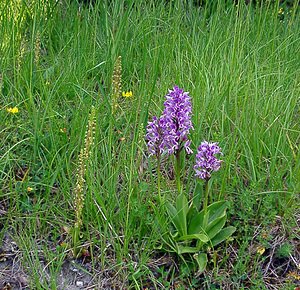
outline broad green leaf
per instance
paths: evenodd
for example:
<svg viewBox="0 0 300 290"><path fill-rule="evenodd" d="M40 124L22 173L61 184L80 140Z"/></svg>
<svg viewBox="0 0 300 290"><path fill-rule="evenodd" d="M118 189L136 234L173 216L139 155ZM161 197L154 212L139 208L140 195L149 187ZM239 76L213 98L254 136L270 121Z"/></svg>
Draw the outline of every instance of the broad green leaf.
<svg viewBox="0 0 300 290"><path fill-rule="evenodd" d="M219 202L215 202L209 205L207 209L209 211L212 213L215 213L219 208L225 206L223 205L227 205L227 201L217 201Z"/></svg>
<svg viewBox="0 0 300 290"><path fill-rule="evenodd" d="M209 219L208 221L209 223L214 220L224 215L228 206L228 203L225 201L219 201L214 203L209 206L208 206L207 210L209 213Z"/></svg>
<svg viewBox="0 0 300 290"><path fill-rule="evenodd" d="M188 207L188 201L186 197L182 192L181 194L179 194L176 200L176 208L178 217L178 221L180 225L180 229L179 233L182 235L186 235L187 233L187 216L189 208Z"/></svg>
<svg viewBox="0 0 300 290"><path fill-rule="evenodd" d="M230 226L221 230L211 241L212 246L215 246L227 239L236 231L236 228L232 226Z"/></svg>
<svg viewBox="0 0 300 290"><path fill-rule="evenodd" d="M227 217L225 214L225 216L218 218L216 223L211 227L208 227L206 230L207 234L209 237L211 239L219 233L224 226L226 222Z"/></svg>
<svg viewBox="0 0 300 290"><path fill-rule="evenodd" d="M223 218L227 216L225 211L224 214L221 216L213 220L207 225L205 230L208 232L209 231Z"/></svg>
<svg viewBox="0 0 300 290"><path fill-rule="evenodd" d="M199 213L195 213L189 224L188 230L188 234L196 234L200 233L204 231L203 228L203 224L204 212L202 211Z"/></svg>
<svg viewBox="0 0 300 290"><path fill-rule="evenodd" d="M203 193L203 184L201 183L197 183L194 193L193 199L193 203L197 209L199 209L201 205L202 201Z"/></svg>
<svg viewBox="0 0 300 290"><path fill-rule="evenodd" d="M227 206L227 202L225 201L217 201L207 207L207 215L204 216L204 209L201 210L198 214L198 216L195 216L191 221L189 227L189 234L199 233L200 229L204 230L207 226L207 224L219 217L225 214L225 213Z"/></svg>
<svg viewBox="0 0 300 290"><path fill-rule="evenodd" d="M201 274L204 271L207 265L208 257L207 259L207 254L203 253L201 253L197 254L199 253L195 254L194 253L193 257L197 262L198 266L198 270Z"/></svg>
<svg viewBox="0 0 300 290"><path fill-rule="evenodd" d="M170 215L168 216L172 219L177 216L177 212L175 207L169 202L167 201L165 205L166 205L168 214Z"/></svg>
<svg viewBox="0 0 300 290"><path fill-rule="evenodd" d="M187 253L194 253L198 252L198 249L196 247L192 247L180 245L178 245L178 250L177 252L179 255Z"/></svg>
<svg viewBox="0 0 300 290"><path fill-rule="evenodd" d="M194 205L192 204L194 203L192 203L189 208L189 210L187 216L187 227L189 227L189 225L194 216L198 213L198 212Z"/></svg>
<svg viewBox="0 0 300 290"><path fill-rule="evenodd" d="M166 206L167 212L171 220L171 221L174 225L176 230L179 231L180 231L181 227L178 214L177 215L177 211L176 209L170 202L166 202Z"/></svg>
<svg viewBox="0 0 300 290"><path fill-rule="evenodd" d="M209 240L208 236L205 234L192 234L190 235L185 235L178 238L178 241L184 241L195 240L193 239L199 240L205 243L207 243Z"/></svg>
<svg viewBox="0 0 300 290"><path fill-rule="evenodd" d="M204 213L203 222L203 228L206 229L208 224L209 213L208 211L205 215Z"/></svg>

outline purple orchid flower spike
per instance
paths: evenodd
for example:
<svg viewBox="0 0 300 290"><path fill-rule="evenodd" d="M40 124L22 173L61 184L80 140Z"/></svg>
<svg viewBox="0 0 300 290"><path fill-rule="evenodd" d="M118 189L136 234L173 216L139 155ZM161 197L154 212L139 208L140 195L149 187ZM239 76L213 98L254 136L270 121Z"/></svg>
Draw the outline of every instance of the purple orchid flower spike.
<svg viewBox="0 0 300 290"><path fill-rule="evenodd" d="M164 104L165 109L159 122L163 132L163 137L162 146L167 149L168 154L172 154L184 148L188 154L192 153L190 146L191 141L188 138L189 131L194 128L193 127L191 119L192 111L191 99L188 92L185 92L177 86L173 86L173 90L169 90L169 94L166 95L166 100Z"/></svg>
<svg viewBox="0 0 300 290"><path fill-rule="evenodd" d="M149 156L154 155L158 157L164 151L163 148L163 133L162 129L160 125L160 121L155 115L152 119L152 121L148 122L148 124L146 130L147 130L146 137L149 154Z"/></svg>
<svg viewBox="0 0 300 290"><path fill-rule="evenodd" d="M223 161L218 159L214 156L217 154L222 154L221 149L218 145L218 143L210 143L206 141L205 141L200 144L196 156L196 164L194 168L196 172L195 176L199 177L201 179L208 181L211 177L211 173L214 171L218 171L220 168L222 162Z"/></svg>

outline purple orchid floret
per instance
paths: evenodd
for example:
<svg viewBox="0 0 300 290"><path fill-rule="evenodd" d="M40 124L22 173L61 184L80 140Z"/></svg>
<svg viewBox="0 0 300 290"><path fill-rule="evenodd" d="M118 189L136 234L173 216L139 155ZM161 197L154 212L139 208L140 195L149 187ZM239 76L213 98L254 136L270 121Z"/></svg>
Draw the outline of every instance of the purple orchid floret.
<svg viewBox="0 0 300 290"><path fill-rule="evenodd" d="M163 153L163 146L162 142L163 138L163 133L162 129L160 125L160 120L155 116L154 115L151 122L148 122L147 129L146 137L149 154L150 156L153 155L157 156L162 153Z"/></svg>
<svg viewBox="0 0 300 290"><path fill-rule="evenodd" d="M162 129L163 133L162 147L167 149L168 154L172 154L181 149L184 148L188 154L192 153L190 146L191 141L188 138L189 131L194 128L193 127L191 119L192 111L191 99L188 92L185 92L177 86L173 86L173 90L169 90L169 94L166 95L166 100L164 103L165 108L159 122Z"/></svg>
<svg viewBox="0 0 300 290"><path fill-rule="evenodd" d="M196 176L204 180L209 180L213 171L218 171L220 168L222 162L223 161L218 159L214 156L217 154L222 154L221 149L218 145L218 143L210 143L206 141L205 141L200 144L196 156L196 164L194 168L196 172Z"/></svg>

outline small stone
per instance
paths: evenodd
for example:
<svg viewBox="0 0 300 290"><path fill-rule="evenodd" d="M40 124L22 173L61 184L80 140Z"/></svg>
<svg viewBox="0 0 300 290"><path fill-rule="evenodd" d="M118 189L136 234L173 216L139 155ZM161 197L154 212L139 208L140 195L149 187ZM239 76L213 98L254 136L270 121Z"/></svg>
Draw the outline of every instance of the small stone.
<svg viewBox="0 0 300 290"><path fill-rule="evenodd" d="M26 286L30 283L29 282L27 277L23 275L21 275L17 276L17 278L18 280L22 286Z"/></svg>
<svg viewBox="0 0 300 290"><path fill-rule="evenodd" d="M76 281L76 286L79 287L83 287L84 285L83 281Z"/></svg>

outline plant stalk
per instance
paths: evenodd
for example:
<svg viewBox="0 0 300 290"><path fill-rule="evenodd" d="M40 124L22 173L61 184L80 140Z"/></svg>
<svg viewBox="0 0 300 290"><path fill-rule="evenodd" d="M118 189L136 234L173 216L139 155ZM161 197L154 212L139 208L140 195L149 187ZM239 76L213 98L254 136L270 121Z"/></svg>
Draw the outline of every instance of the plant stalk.
<svg viewBox="0 0 300 290"><path fill-rule="evenodd" d="M73 255L76 259L77 258L80 251L80 247L78 246L79 242L79 238L80 228L77 222L76 221L73 231L73 237L72 241L73 245L72 244L73 248Z"/></svg>
<svg viewBox="0 0 300 290"><path fill-rule="evenodd" d="M182 150L178 150L175 154L175 171L176 181L177 189L179 194L182 193L181 176L181 166L180 151Z"/></svg>
<svg viewBox="0 0 300 290"><path fill-rule="evenodd" d="M205 193L204 199L204 203L203 207L204 211L204 215L208 214L207 213L208 200L209 190L209 180L206 180L204 186L204 195Z"/></svg>
<svg viewBox="0 0 300 290"><path fill-rule="evenodd" d="M158 153L157 158L157 180L158 196L160 204L162 203L161 190L161 173L160 169L161 163L161 157L160 153Z"/></svg>

